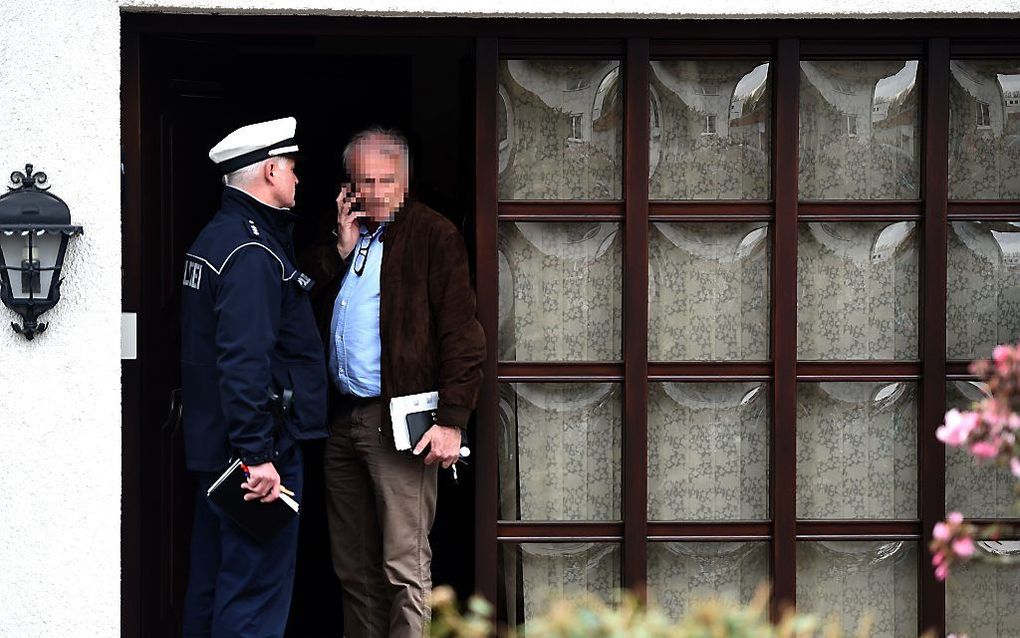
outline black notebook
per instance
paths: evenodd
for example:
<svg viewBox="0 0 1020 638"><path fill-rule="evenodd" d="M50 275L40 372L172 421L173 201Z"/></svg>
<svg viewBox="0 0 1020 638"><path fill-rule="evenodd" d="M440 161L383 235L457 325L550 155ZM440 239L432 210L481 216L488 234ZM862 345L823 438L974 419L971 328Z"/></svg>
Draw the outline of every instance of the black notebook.
<svg viewBox="0 0 1020 638"><path fill-rule="evenodd" d="M247 479L241 461L237 460L212 484L207 493L209 499L214 503L242 529L257 540L268 540L299 514L299 503L286 494L281 493L279 498L269 503L263 503L258 500L245 501L243 497L249 492L241 486Z"/></svg>
<svg viewBox="0 0 1020 638"><path fill-rule="evenodd" d="M435 409L426 411L410 413L406 416L406 422L411 449L415 449L424 435L437 421Z"/></svg>
<svg viewBox="0 0 1020 638"><path fill-rule="evenodd" d="M420 394L395 397L390 399L390 412L395 446L398 451L409 451L414 449L428 430L437 423L438 392L434 391Z"/></svg>

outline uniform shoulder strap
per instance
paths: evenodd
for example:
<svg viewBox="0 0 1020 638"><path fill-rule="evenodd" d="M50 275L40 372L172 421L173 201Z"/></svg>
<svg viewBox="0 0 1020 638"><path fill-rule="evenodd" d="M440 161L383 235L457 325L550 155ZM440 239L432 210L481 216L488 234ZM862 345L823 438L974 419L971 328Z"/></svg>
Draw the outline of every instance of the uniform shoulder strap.
<svg viewBox="0 0 1020 638"><path fill-rule="evenodd" d="M281 257L267 239L266 235L252 219L232 219L211 234L203 233L206 241L197 242L186 255L187 258L204 264L218 276L222 275L233 258L243 250L250 249L260 249L265 251L280 265L281 281L289 281L300 275L287 258ZM206 249L200 249L198 245L204 245ZM214 235L216 240L209 241Z"/></svg>
<svg viewBox="0 0 1020 638"><path fill-rule="evenodd" d="M225 257L219 265L215 264L201 256L190 253L185 254L187 257L201 262L208 266L216 275L221 275L228 265L231 259L242 250L249 248L259 248L266 251L269 255L277 261L280 266L282 281L289 281L295 277L298 273L295 269L288 273L284 261L268 246L264 243L257 241L248 241L235 246Z"/></svg>

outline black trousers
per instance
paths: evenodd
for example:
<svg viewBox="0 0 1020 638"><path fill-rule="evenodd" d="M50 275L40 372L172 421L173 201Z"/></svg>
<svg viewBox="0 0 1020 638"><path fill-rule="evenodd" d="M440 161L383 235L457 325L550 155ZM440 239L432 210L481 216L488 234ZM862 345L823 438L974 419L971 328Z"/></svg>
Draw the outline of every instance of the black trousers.
<svg viewBox="0 0 1020 638"><path fill-rule="evenodd" d="M298 536L298 519L293 521L268 541L260 542L245 533L208 500L205 492L220 473L200 473L192 538L189 583L184 605L183 638L279 638L284 634L292 596ZM303 461L299 445L294 445L273 462L282 484L294 492L299 503L303 492Z"/></svg>

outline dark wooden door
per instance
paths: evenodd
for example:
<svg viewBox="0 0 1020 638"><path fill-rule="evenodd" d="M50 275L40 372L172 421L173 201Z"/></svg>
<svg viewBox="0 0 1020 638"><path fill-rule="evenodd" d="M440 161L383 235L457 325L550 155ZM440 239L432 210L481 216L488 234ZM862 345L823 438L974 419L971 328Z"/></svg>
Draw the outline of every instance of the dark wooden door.
<svg viewBox="0 0 1020 638"><path fill-rule="evenodd" d="M174 37L151 35L129 37L125 50L125 137L139 136L138 163L125 162L125 179L142 185L137 192L127 187L125 238L125 309L138 311L138 361L125 363L125 536L124 636L178 636L187 580L194 483L184 466L180 421L179 296L184 252L219 207L221 177L208 159L208 149L232 129L248 123L292 115L298 118L298 139L305 157L299 164L296 239L298 252L327 236L335 218L334 197L342 179L341 150L352 133L374 123L409 131L418 166L420 194L463 227L470 198L472 121L463 114L462 103L473 95L464 58L438 48L421 56L408 55L413 45L375 43L367 48L347 41L323 44L311 38ZM325 513L320 442L306 445L306 482L294 599L287 635L305 638L341 636L340 588L331 568ZM474 496L469 475L458 488L443 480L439 518L433 536L436 583L451 582L465 595L472 589L471 522ZM438 80L428 74L435 58L443 58L454 72Z"/></svg>
<svg viewBox="0 0 1020 638"><path fill-rule="evenodd" d="M211 165L191 159L205 152L205 142L224 128L228 109L219 84L212 82L194 83L178 80L171 83L168 104L160 119L160 138L162 153L160 206L152 221L161 241L146 272L151 303L144 321L153 323L142 331L147 351L157 353L153 365L147 366L148 394L153 410L159 410L161 395L168 411L157 438L152 437L147 458L157 460L159 472L159 499L146 502L149 507L158 508L159 516L152 515L148 520L159 521L159 530L152 530L152 538L159 540L160 577L159 582L159 626L163 636L177 636L183 596L187 583L188 551L195 484L184 468L183 442L180 418L180 367L172 364L180 360L180 275L183 271L183 255L216 205L219 189Z"/></svg>
<svg viewBox="0 0 1020 638"><path fill-rule="evenodd" d="M142 248L139 270L140 298L138 326L141 397L137 459L141 483L137 505L140 515L139 560L143 577L138 587L144 634L169 637L179 635L183 596L187 582L190 532L195 488L191 476L185 471L180 418L180 332L179 319L180 283L185 250L216 209L220 188L216 168L205 158L209 146L230 127L236 108L226 94L224 84L207 74L189 72L200 57L215 52L193 48L184 56L174 55L172 43L160 43L147 51L154 72L142 86L148 101L143 126L147 134L142 140L148 154L144 163L140 227Z"/></svg>

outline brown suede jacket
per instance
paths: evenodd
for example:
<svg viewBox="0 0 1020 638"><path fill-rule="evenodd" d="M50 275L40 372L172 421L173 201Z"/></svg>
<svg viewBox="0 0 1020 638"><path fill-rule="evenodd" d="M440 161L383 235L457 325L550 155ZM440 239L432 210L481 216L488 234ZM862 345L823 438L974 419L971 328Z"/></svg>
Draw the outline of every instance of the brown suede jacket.
<svg viewBox="0 0 1020 638"><path fill-rule="evenodd" d="M381 384L384 432L390 434L388 405L391 397L439 390L438 420L440 424L465 428L478 399L486 348L483 330L476 317L476 299L470 283L467 251L461 233L448 219L421 203L409 200L387 226L382 237L384 244L380 287ZM311 250L303 261L303 271L316 281L311 296L317 323L327 355L331 346L330 327L334 303L354 252L345 261L340 258L334 241ZM334 401L338 392L331 381L331 396Z"/></svg>

